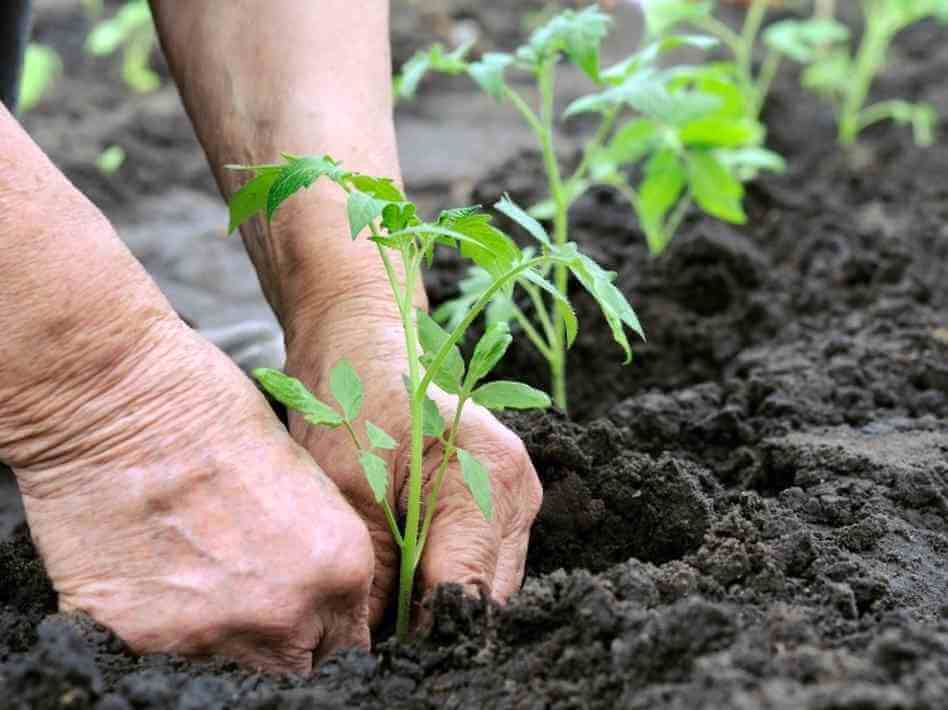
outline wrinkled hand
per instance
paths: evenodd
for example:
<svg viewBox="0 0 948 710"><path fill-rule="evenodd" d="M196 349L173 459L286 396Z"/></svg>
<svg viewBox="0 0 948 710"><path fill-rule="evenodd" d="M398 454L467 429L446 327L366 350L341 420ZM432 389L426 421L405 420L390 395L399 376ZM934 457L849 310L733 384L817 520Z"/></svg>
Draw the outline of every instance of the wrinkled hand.
<svg viewBox="0 0 948 710"><path fill-rule="evenodd" d="M485 520L464 483L455 457L445 476L418 573L416 602L440 583L453 582L484 590L501 602L520 587L523 577L529 532L542 500L542 488L521 440L483 408L468 401L463 411L456 445L471 452L490 472L494 512L491 521ZM410 424L408 402L401 376L407 371L403 330L393 318L376 318L350 304L320 318L308 335L289 339L287 373L303 381L317 397L329 403L328 372L339 359L348 358L363 381L365 397L357 428L364 441L364 420L380 426L399 442L397 449L387 453L392 478L387 496L397 515L406 511L409 470ZM399 550L359 466L353 443L346 432L308 425L301 417L290 414L290 430L339 487L349 502L366 521L375 549L376 570L370 601L370 624L377 624L398 590ZM427 439L425 453L425 498L443 454L442 444ZM433 387L430 392L446 422L452 422L457 399Z"/></svg>

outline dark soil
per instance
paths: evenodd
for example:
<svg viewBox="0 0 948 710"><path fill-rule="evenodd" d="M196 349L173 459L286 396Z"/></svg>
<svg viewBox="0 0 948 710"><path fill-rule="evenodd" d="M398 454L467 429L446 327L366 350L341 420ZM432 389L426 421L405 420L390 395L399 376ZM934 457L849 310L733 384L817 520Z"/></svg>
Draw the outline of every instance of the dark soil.
<svg viewBox="0 0 948 710"><path fill-rule="evenodd" d="M445 586L433 601L433 627L427 637L405 646L387 640L370 653L353 651L333 657L311 678L274 678L245 672L224 661L202 666L173 656L133 657L112 634L84 620L55 614L55 599L23 526L0 545L0 704L5 708L120 710L154 708L704 708L720 710L933 710L948 707L948 188L948 143L918 150L903 129L880 126L850 156L836 149L828 113L788 81L780 84L768 108L772 145L790 159L787 175L762 177L749 189L749 225L740 229L694 215L662 257L649 259L627 209L608 190L588 194L573 211L574 237L619 275L618 283L634 303L650 337L627 368L588 301L576 293L582 331L571 357L572 420L554 412L507 418L524 437L547 492L534 532L524 589L503 609ZM948 44L934 27L922 27L905 36L891 71L878 90L929 99L947 116ZM487 204L504 191L526 202L542 191L537 156L523 155L477 185L472 200ZM542 364L525 348L510 356L506 372L544 384ZM455 265L446 262L430 283L435 299L447 297ZM0 486L0 524L12 518L10 486Z"/></svg>

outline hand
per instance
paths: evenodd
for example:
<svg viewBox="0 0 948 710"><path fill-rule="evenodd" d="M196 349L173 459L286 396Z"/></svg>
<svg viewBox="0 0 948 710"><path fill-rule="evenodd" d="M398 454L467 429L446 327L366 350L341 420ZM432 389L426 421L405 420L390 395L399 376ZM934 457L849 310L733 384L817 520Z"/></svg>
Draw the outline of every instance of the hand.
<svg viewBox="0 0 948 710"><path fill-rule="evenodd" d="M443 484L420 566L418 581L422 596L440 583L453 582L482 589L503 602L522 582L530 528L541 504L542 492L539 480L520 439L480 406L467 403L462 414L456 445L473 453L490 472L494 509L492 520L486 522L463 481L456 460L450 466ZM388 499L396 513L406 511L409 464L410 418L402 374L407 371L403 330L389 310L370 299L355 298L314 315L308 327L298 323L288 343L287 373L302 380L320 400L333 401L328 390L328 372L339 359L348 358L363 381L365 396L357 432L364 437L364 421L370 421L386 430L400 444L387 458L392 477ZM370 602L370 624L377 624L394 598L398 582L399 550L358 464L353 444L346 431L310 426L300 417L290 414L290 430L294 438L306 447L366 522L374 545L376 566ZM425 495L443 454L440 443L425 442ZM431 394L446 422L452 421L457 399L432 387Z"/></svg>
<svg viewBox="0 0 948 710"><path fill-rule="evenodd" d="M50 440L35 426L9 450L20 483L32 535L44 559L64 611L81 610L113 629L136 651L228 656L255 667L276 671L309 671L318 659L339 648L368 645L368 598L374 561L365 525L305 452L293 443L252 384L221 354L179 323L142 339L142 349L99 361L108 364L107 374L85 381L81 389L61 382L59 401L46 401L52 422L58 411L70 413ZM76 374L92 375L74 359L69 360Z"/></svg>

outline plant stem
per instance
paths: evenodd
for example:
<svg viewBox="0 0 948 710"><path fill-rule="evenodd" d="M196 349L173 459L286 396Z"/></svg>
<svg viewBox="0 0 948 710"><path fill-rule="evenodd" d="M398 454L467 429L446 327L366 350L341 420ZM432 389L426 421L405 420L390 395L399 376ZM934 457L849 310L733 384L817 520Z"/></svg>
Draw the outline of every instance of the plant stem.
<svg viewBox="0 0 948 710"><path fill-rule="evenodd" d="M382 498L381 505L391 532L398 546L402 547L404 543L393 512L387 498ZM351 424L347 419L343 423L345 428L348 432L358 452L363 453L365 449L360 442L356 433Z"/></svg>
<svg viewBox="0 0 948 710"><path fill-rule="evenodd" d="M620 112L621 106L611 108L604 116L599 127L590 141L585 145L580 163L571 176L567 179L566 184L571 186L575 183L583 179L590 162L595 153L605 142L611 133ZM568 196L573 195L575 191L571 189Z"/></svg>
<svg viewBox="0 0 948 710"><path fill-rule="evenodd" d="M540 121L543 129L540 135L544 163L554 208L554 226L553 243L561 247L567 242L568 222L568 202L555 151L554 136L555 60L546 60L539 71L539 85L541 101ZM565 322L562 315L555 322L555 341L551 343L554 356L549 362L550 366L554 403L566 412L567 404L565 362ZM565 264L558 262L554 266L554 284L561 293L566 294L568 285L568 270ZM558 306L554 304L554 308L558 310Z"/></svg>
<svg viewBox="0 0 948 710"><path fill-rule="evenodd" d="M855 60L855 68L852 81L848 86L840 112L838 137L841 145L853 145L860 131L859 115L868 95L871 84L877 71L884 60L885 52L893 32L885 18L871 6L864 8L865 30Z"/></svg>
<svg viewBox="0 0 948 710"><path fill-rule="evenodd" d="M762 65L756 81L754 105L752 107L754 117L759 118L771 86L778 72L781 60L780 53L771 51L768 52Z"/></svg>
<svg viewBox="0 0 948 710"><path fill-rule="evenodd" d="M421 377L418 356L417 325L411 303L412 292L411 285L415 282L414 263L406 247L401 251L405 269L405 288L401 296L401 309L408 362L409 396L411 429L409 487L401 560L396 628L396 634L400 640L406 640L411 616L411 607L421 506L423 474L423 404L427 386L420 386Z"/></svg>
<svg viewBox="0 0 948 710"><path fill-rule="evenodd" d="M467 392L461 392L455 414L444 449L441 462L433 479L433 484L427 499L424 521L421 530L414 564L416 569L422 555L436 506L438 497L442 486L447 468L456 451L454 445L460 422L461 413L467 398Z"/></svg>

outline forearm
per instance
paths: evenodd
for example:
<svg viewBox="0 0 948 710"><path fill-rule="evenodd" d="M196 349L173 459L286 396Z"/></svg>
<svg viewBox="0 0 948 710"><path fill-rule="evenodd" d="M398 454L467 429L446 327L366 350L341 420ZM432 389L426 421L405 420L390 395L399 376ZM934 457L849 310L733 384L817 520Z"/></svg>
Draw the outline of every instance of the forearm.
<svg viewBox="0 0 948 710"><path fill-rule="evenodd" d="M392 112L387 0L323 0L311 3L280 0L264 3L246 0L224 3L191 2L187 0L152 0L162 42L185 103L224 195L229 198L247 176L225 169L226 164L275 162L282 152L298 154L330 154L352 170L400 179ZM334 185L317 183L309 192L289 202L270 228L257 218L242 231L269 300L286 326L296 305L387 293L385 276L375 246L366 240L348 240L344 195Z"/></svg>
<svg viewBox="0 0 948 710"><path fill-rule="evenodd" d="M140 344L155 325L176 319L173 311L98 210L72 186L32 141L6 109L0 106L0 321L0 449L0 457L14 463L21 448L15 440L26 430L57 426L70 417L61 405L52 412L49 402L62 400L63 382L83 383L110 376L121 369L123 360L133 355L129 343ZM82 406L84 392L71 392L68 409ZM119 312L131 317L118 319Z"/></svg>

